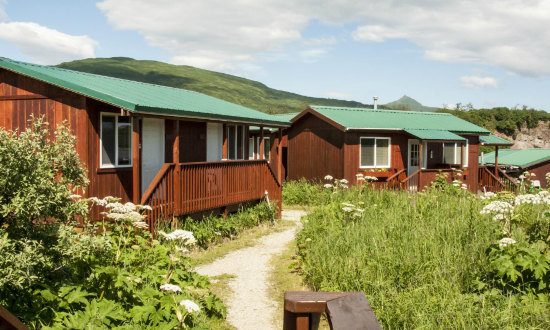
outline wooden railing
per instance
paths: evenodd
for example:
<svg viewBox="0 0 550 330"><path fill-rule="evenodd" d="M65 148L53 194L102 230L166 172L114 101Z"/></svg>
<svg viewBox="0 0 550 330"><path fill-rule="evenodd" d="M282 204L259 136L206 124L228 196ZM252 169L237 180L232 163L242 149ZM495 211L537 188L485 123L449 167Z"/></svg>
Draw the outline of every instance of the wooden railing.
<svg viewBox="0 0 550 330"><path fill-rule="evenodd" d="M161 169L144 194L140 204L151 206L152 210L147 212L150 229L154 230L155 223L160 219L169 219L174 216L198 212L261 199L266 197L266 191L271 202L277 202L280 211L281 193L281 186L268 164L265 160L247 160L239 161L202 162L173 164L165 164Z"/></svg>
<svg viewBox="0 0 550 330"><path fill-rule="evenodd" d="M401 169L387 179L386 183L386 187L390 189L396 189L400 188L400 185L402 181L406 179L407 175L406 174L406 169Z"/></svg>
<svg viewBox="0 0 550 330"><path fill-rule="evenodd" d="M506 173L499 167L498 166L498 171L500 179L504 186L507 191L512 191L510 192L518 193L519 191L519 184Z"/></svg>
<svg viewBox="0 0 550 330"><path fill-rule="evenodd" d="M410 175L400 182L400 185L401 189L407 190L411 192L417 192L419 188L420 175L421 171L420 169L419 169Z"/></svg>
<svg viewBox="0 0 550 330"><path fill-rule="evenodd" d="M492 171L491 171L486 167L479 167L479 175L478 179L479 183L479 187L481 191L492 192L498 192L506 189L506 187L499 178L494 175Z"/></svg>
<svg viewBox="0 0 550 330"><path fill-rule="evenodd" d="M2 306L0 306L0 329L5 330L28 330L30 329L15 316Z"/></svg>

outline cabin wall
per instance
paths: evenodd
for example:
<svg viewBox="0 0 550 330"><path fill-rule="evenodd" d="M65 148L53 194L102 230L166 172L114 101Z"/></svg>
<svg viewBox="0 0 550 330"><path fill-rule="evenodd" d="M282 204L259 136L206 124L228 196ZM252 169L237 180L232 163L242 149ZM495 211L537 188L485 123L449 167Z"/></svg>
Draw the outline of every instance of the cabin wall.
<svg viewBox="0 0 550 330"><path fill-rule="evenodd" d="M13 73L4 69L0 69L0 126L8 130L21 130L26 128L31 115L44 118L51 132L59 125L65 121L69 124L72 134L76 136L76 149L83 165L87 167L88 178L91 182L83 195L88 196L95 196L101 198L110 195L120 197L125 201L130 201L132 194L132 168L116 169L99 169L99 152L100 148L99 131L100 111L121 113L118 109L104 104L27 77Z"/></svg>
<svg viewBox="0 0 550 330"><path fill-rule="evenodd" d="M468 168L465 172L467 173L466 178L462 181L468 185L470 191L476 193L478 189L479 172L478 170L479 166L478 162L479 150L480 143L479 140L479 136L462 136L468 139Z"/></svg>
<svg viewBox="0 0 550 330"><path fill-rule="evenodd" d="M525 170L530 171L528 172L533 173L536 175L533 179L534 180L539 180L542 188L547 188L546 178L545 180L546 173L550 172L550 160L549 160L542 162L529 167L526 167Z"/></svg>
<svg viewBox="0 0 550 330"><path fill-rule="evenodd" d="M298 180L302 178L309 180L321 180L328 174L336 178L342 178L344 175L344 143L345 133L322 120L309 114L301 118L288 129L287 177L290 180Z"/></svg>
<svg viewBox="0 0 550 330"><path fill-rule="evenodd" d="M360 137L390 137L391 148L390 169L397 170L405 169L407 164L408 135L392 133L374 132L368 132L346 132L345 158L344 162L345 166L345 173L344 177L352 184L356 184L356 174L367 172L370 170L360 168Z"/></svg>

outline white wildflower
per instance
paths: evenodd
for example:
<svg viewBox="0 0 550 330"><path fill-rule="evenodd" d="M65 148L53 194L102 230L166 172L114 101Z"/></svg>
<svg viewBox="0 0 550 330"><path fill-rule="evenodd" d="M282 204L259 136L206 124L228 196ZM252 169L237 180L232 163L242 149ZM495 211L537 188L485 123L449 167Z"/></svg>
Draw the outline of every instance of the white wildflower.
<svg viewBox="0 0 550 330"><path fill-rule="evenodd" d="M493 216L493 220L496 221L505 220L507 218L506 215L502 214L495 214L497 215Z"/></svg>
<svg viewBox="0 0 550 330"><path fill-rule="evenodd" d="M491 192L487 192L485 193L481 195L480 194L480 199L485 200L495 198L497 195L495 193Z"/></svg>
<svg viewBox="0 0 550 330"><path fill-rule="evenodd" d="M357 173L359 174L356 174L356 176L359 180L359 178L365 176L361 173Z"/></svg>
<svg viewBox="0 0 550 330"><path fill-rule="evenodd" d="M342 210L346 212L352 212L355 210L351 207L343 207Z"/></svg>
<svg viewBox="0 0 550 330"><path fill-rule="evenodd" d="M360 213L362 213L366 210L360 208L356 208L355 210Z"/></svg>
<svg viewBox="0 0 550 330"><path fill-rule="evenodd" d="M534 173L530 173L530 176L535 177L536 177L536 174Z"/></svg>
<svg viewBox="0 0 550 330"><path fill-rule="evenodd" d="M462 184L461 187L462 188L460 189L467 190L467 185L466 184Z"/></svg>
<svg viewBox="0 0 550 330"><path fill-rule="evenodd" d="M342 205L350 207L355 207L355 205L350 203L344 202L340 204L342 204Z"/></svg>
<svg viewBox="0 0 550 330"><path fill-rule="evenodd" d="M365 176L364 180L365 179L367 181L377 181L378 179L377 177L369 176Z"/></svg>
<svg viewBox="0 0 550 330"><path fill-rule="evenodd" d="M354 212L352 215L355 217L361 217L361 213L357 212Z"/></svg>
<svg viewBox="0 0 550 330"><path fill-rule="evenodd" d="M180 301L180 306L184 306L188 313L199 312L200 312L200 307L194 302L190 300L184 300Z"/></svg>
<svg viewBox="0 0 550 330"><path fill-rule="evenodd" d="M457 183L453 183L453 186L458 187L461 185Z"/></svg>
<svg viewBox="0 0 550 330"><path fill-rule="evenodd" d="M357 177L357 181L364 182L362 181L366 181L365 177L361 176L362 177Z"/></svg>
<svg viewBox="0 0 550 330"><path fill-rule="evenodd" d="M139 207L140 209L152 211L152 207L148 205L143 205Z"/></svg>
<svg viewBox="0 0 550 330"><path fill-rule="evenodd" d="M334 180L333 179L333 177L331 175L327 175L323 178L328 181Z"/></svg>
<svg viewBox="0 0 550 330"><path fill-rule="evenodd" d="M158 231L165 239L170 240L180 240L184 242L184 244L188 245L192 245L196 243L196 240L192 232L179 229L178 229L168 234L162 231Z"/></svg>
<svg viewBox="0 0 550 330"><path fill-rule="evenodd" d="M341 178L340 183L344 184L348 184L349 183L348 180L344 179L342 179Z"/></svg>
<svg viewBox="0 0 550 330"><path fill-rule="evenodd" d="M506 237L507 238L502 238L499 242L499 246L502 247L506 247L510 245L516 244L516 241L514 239Z"/></svg>
<svg viewBox="0 0 550 330"><path fill-rule="evenodd" d="M88 199L94 204L101 206L105 206L108 203L106 199L99 199L96 197L92 197Z"/></svg>
<svg viewBox="0 0 550 330"><path fill-rule="evenodd" d="M521 175L520 174L519 179L523 180L527 177L525 175Z"/></svg>
<svg viewBox="0 0 550 330"><path fill-rule="evenodd" d="M162 285L161 284L160 289L164 291L178 292L182 292L182 288L177 285L175 285L167 283Z"/></svg>
<svg viewBox="0 0 550 330"><path fill-rule="evenodd" d="M483 214L504 213L510 213L512 212L514 208L510 203L502 201L492 201L492 202L485 206L480 213Z"/></svg>
<svg viewBox="0 0 550 330"><path fill-rule="evenodd" d="M332 188L333 187L332 184L325 184L324 187L327 188Z"/></svg>
<svg viewBox="0 0 550 330"><path fill-rule="evenodd" d="M345 189L348 189L350 187L346 184L342 184L341 187Z"/></svg>
<svg viewBox="0 0 550 330"><path fill-rule="evenodd" d="M522 195L518 195L515 199L515 205L528 204L532 204L536 205L537 204L541 204L543 201L543 197L540 195L528 194L524 194Z"/></svg>
<svg viewBox="0 0 550 330"><path fill-rule="evenodd" d="M69 196L71 199L77 199L82 197L82 196L77 194L73 194Z"/></svg>
<svg viewBox="0 0 550 330"><path fill-rule="evenodd" d="M133 226L138 229L146 229L148 228L148 224L146 222L142 221L137 221L131 224L133 225Z"/></svg>

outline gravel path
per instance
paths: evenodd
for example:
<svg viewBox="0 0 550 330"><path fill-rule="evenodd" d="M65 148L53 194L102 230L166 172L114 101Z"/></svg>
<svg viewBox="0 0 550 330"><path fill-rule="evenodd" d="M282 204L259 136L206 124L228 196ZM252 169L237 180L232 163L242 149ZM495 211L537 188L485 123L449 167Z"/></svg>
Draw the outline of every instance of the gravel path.
<svg viewBox="0 0 550 330"><path fill-rule="evenodd" d="M224 274L232 274L236 276L228 283L233 292L228 301L224 301L228 308L227 321L238 329L275 329L274 325L265 323L271 321L275 315L278 302L270 300L268 293L268 280L270 271L269 262L272 256L282 253L286 245L293 239L300 218L306 214L303 210L283 210L282 219L295 221L297 225L284 231L268 235L259 239L257 245L232 252L210 264L201 266L195 269L198 273L212 277Z"/></svg>

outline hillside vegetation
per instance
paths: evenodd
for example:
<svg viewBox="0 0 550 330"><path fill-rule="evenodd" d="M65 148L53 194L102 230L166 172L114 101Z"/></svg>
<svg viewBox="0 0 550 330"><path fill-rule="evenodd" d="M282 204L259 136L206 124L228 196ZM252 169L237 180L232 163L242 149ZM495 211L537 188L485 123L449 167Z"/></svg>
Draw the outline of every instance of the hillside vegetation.
<svg viewBox="0 0 550 330"><path fill-rule="evenodd" d="M305 109L307 105L316 104L331 106L362 107L373 107L359 102L322 98L309 97L297 94L270 88L259 82L227 74L181 65L174 65L161 62L145 60L136 60L129 58L117 57L115 58L98 58L81 60L59 64L58 67L73 70L156 84L185 89L199 92L260 111L273 114L278 113L297 112Z"/></svg>
<svg viewBox="0 0 550 330"><path fill-rule="evenodd" d="M497 107L490 109L474 109L466 111L462 110L437 110L440 112L446 112L492 131L497 131L515 139L517 133L522 127L531 128L536 128L540 121L546 122L550 122L550 114L544 110L524 109L511 109L504 107Z"/></svg>

